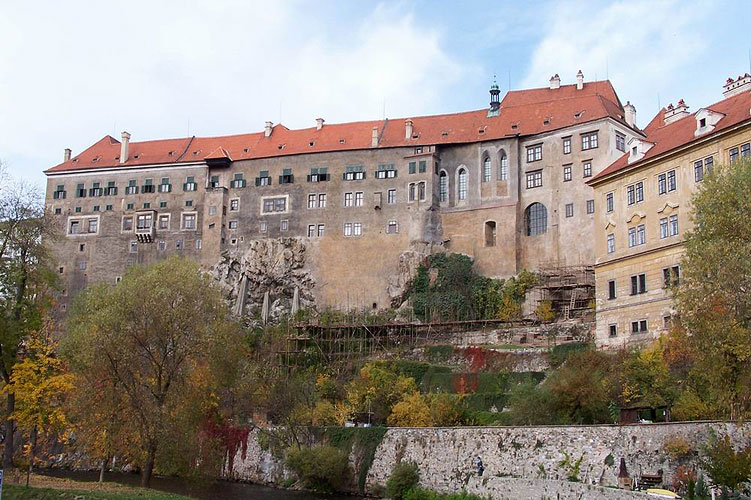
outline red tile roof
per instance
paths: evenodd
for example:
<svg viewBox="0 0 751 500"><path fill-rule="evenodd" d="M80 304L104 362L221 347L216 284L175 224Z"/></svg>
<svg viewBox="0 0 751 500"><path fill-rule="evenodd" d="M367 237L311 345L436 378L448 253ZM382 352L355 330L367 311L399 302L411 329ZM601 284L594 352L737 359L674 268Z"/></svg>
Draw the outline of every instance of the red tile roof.
<svg viewBox="0 0 751 500"><path fill-rule="evenodd" d="M644 130L646 137L645 141L654 144L646 153L643 158L629 164L628 158L630 154L626 153L591 179L588 183L594 183L603 178L615 173L635 168L654 158L678 148L700 140L751 119L751 91L746 91L713 104L704 108L724 115L716 124L712 132L695 137L694 133L697 128L695 113L691 114L665 125L664 120L665 108L661 109Z"/></svg>
<svg viewBox="0 0 751 500"><path fill-rule="evenodd" d="M609 80L585 83L583 89L577 90L575 85L564 85L557 89L545 88L509 91L502 101L499 117L488 117L486 109L458 113L411 118L413 125L413 139L405 138L404 119L381 120L324 125L320 131L314 127L292 131L282 125L275 125L269 138L263 132L215 137L194 137L137 142L130 142L128 160L123 164L119 164L120 142L108 135L73 158L49 169L45 173L53 173L121 166L143 166L155 164L175 164L227 157L234 161L310 153L371 149L372 128L379 129L379 148L478 142L512 136L527 136L555 130L608 117L625 124L621 104Z"/></svg>

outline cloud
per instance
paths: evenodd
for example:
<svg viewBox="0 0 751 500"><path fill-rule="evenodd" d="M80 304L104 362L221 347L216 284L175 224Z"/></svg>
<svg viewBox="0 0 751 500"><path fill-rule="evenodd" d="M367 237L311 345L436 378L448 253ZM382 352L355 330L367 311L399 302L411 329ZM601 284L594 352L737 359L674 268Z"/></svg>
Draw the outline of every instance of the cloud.
<svg viewBox="0 0 751 500"><path fill-rule="evenodd" d="M138 140L188 135L217 135L261 130L265 120L280 121L291 127L310 127L320 115L330 122L380 118L385 104L387 116L432 113L455 85L472 70L445 50L445 33L420 22L405 4L377 5L370 11L348 10L326 11L326 7L300 2L249 2L236 0L193 2L132 0L120 4L80 1L48 3L44 8L27 1L6 6L0 14L0 31L5 35L0 49L0 64L4 69L0 81L0 157L8 162L12 173L41 181L40 171L60 162L65 146L77 153L107 133L117 136L125 128Z"/></svg>
<svg viewBox="0 0 751 500"><path fill-rule="evenodd" d="M551 75L558 73L564 83L575 83L575 73L581 68L587 80L610 78L622 100L634 102L640 111L639 123L644 125L657 110L657 94L661 92L662 104L677 98L673 93L687 90L692 62L707 51L710 42L708 37L699 35L707 32L707 20L718 7L715 3L641 0L637 1L620 1L601 7L595 2L570 2L553 4L541 28L545 34L534 49L523 86L538 87L546 85ZM722 85L719 77L717 87Z"/></svg>

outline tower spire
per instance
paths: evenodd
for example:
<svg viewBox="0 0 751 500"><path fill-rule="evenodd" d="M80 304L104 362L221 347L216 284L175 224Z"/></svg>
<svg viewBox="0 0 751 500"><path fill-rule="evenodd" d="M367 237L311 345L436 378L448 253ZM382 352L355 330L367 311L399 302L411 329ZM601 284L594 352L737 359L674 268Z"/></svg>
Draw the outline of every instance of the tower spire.
<svg viewBox="0 0 751 500"><path fill-rule="evenodd" d="M498 116L500 111L500 89L497 83L495 72L493 78L493 82L490 88L490 107L488 111L488 117L494 116Z"/></svg>

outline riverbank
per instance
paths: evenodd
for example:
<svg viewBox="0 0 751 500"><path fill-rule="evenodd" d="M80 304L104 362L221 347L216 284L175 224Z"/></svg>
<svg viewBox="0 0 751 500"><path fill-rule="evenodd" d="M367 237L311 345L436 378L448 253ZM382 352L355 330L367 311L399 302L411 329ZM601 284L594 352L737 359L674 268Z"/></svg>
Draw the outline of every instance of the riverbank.
<svg viewBox="0 0 751 500"><path fill-rule="evenodd" d="M190 497L157 491L151 489L137 488L110 482L99 483L97 482L83 481L33 474L28 489L25 485L25 475L22 484L4 484L2 494L3 500L156 500L194 500Z"/></svg>

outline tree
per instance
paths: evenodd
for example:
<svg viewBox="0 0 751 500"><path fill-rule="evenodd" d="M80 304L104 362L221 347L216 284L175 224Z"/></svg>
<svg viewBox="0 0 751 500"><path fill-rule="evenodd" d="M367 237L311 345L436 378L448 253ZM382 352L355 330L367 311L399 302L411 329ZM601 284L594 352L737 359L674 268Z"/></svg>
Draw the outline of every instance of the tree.
<svg viewBox="0 0 751 500"><path fill-rule="evenodd" d="M72 388L72 375L66 372L63 363L55 354L56 344L51 338L51 326L48 322L43 329L30 336L26 343L24 359L15 364L11 378L11 385L6 386L4 390L13 390L16 395L16 407L12 416L21 430L25 431L29 437L29 463L26 482L27 487L34 462L35 450L39 436L53 436L67 428L67 419L63 409L63 403L66 396Z"/></svg>
<svg viewBox="0 0 751 500"><path fill-rule="evenodd" d="M694 228L686 235L681 281L676 294L680 319L689 334L687 338L694 355L694 373L700 374L712 396L726 417L737 419L751 415L751 206L748 202L748 194L751 190L751 160L743 159L728 167L719 167L703 181L699 190L692 199Z"/></svg>
<svg viewBox="0 0 751 500"><path fill-rule="evenodd" d="M391 426L412 427L424 427L433 426L434 422L431 414L431 410L426 401L419 392L406 395L397 403L393 407L387 423Z"/></svg>
<svg viewBox="0 0 751 500"><path fill-rule="evenodd" d="M71 312L64 352L76 377L76 387L82 386L86 392L100 395L91 400L90 405L98 410L91 413L97 418L111 417L112 404L107 397L110 390L121 392L121 412L113 416L121 422L118 427L124 432L136 431L120 442L133 442L130 451L141 466L143 487L149 487L158 454L169 443L167 436L174 435L174 427L186 422L195 427L195 419L185 419L185 408L212 408L209 401L201 405L211 394L210 385L195 386L198 371L208 377L221 370L211 368L225 363L242 344L242 331L229 316L228 308L218 290L208 276L202 274L195 263L176 256L149 267L132 266L118 285L96 284L80 294ZM187 440L198 431L192 426L183 434Z"/></svg>
<svg viewBox="0 0 751 500"><path fill-rule="evenodd" d="M16 424L13 416L16 404L16 393L12 384L13 368L23 355L21 348L30 333L39 330L46 312L51 303L50 292L56 281L48 244L57 237L57 225L52 216L45 213L42 198L35 188L20 182L9 182L0 171L0 375L5 385L6 398L3 467L7 472L13 467L14 443Z"/></svg>
<svg viewBox="0 0 751 500"><path fill-rule="evenodd" d="M737 452L733 447L730 437L726 435L721 438L712 435L704 448L704 455L702 459L702 464L707 474L715 485L728 488L734 493L738 488L751 479L751 446Z"/></svg>

